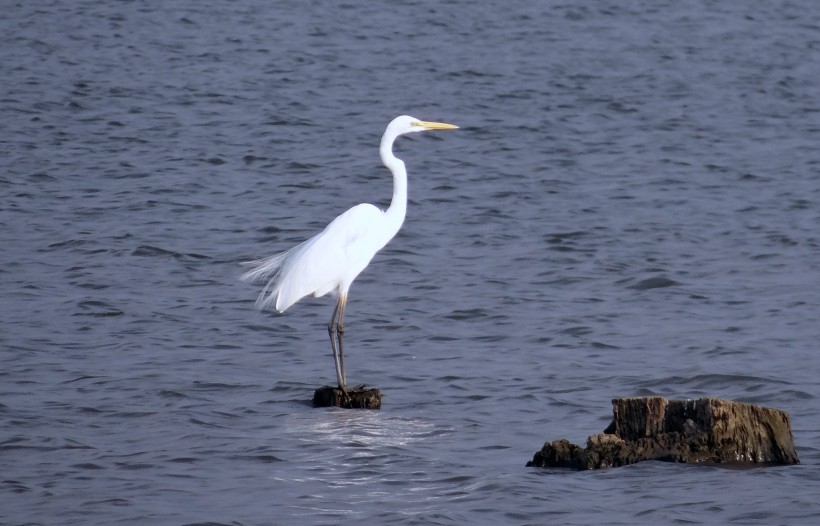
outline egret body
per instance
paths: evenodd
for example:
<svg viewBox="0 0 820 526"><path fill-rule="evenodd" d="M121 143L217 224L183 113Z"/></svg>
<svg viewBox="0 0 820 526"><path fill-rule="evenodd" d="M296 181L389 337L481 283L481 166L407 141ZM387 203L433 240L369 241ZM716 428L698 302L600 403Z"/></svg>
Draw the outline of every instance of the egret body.
<svg viewBox="0 0 820 526"><path fill-rule="evenodd" d="M390 206L384 211L368 203L356 205L337 217L321 233L286 251L263 259L244 263L252 268L241 276L242 280L252 282L267 282L255 305L263 309L272 307L279 312L283 312L308 294L318 297L330 293L336 296L337 300L328 328L338 384L341 389L346 389L344 361L344 320L348 291L353 281L367 266L375 254L387 244L398 232L405 218L407 203L407 174L404 162L394 155L392 149L395 139L401 135L429 130L457 129L455 125L421 120L408 116L400 116L391 121L381 139L380 150L381 161L393 174L393 194Z"/></svg>

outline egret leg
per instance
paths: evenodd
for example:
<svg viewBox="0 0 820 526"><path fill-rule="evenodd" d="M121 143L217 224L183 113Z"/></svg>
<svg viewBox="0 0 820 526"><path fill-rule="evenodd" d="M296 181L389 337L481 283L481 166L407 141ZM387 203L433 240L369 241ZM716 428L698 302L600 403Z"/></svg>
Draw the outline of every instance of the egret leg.
<svg viewBox="0 0 820 526"><path fill-rule="evenodd" d="M337 330L338 342L339 360L341 368L341 377L344 387L346 387L346 378L344 362L343 340L344 334L344 320L346 307L347 295L345 294L340 294L339 301L339 305L338 326Z"/></svg>
<svg viewBox="0 0 820 526"><path fill-rule="evenodd" d="M331 319L328 325L328 331L330 339L335 366L338 386L341 390L346 388L343 372L343 366L340 358L340 354L337 350L337 339L339 327L338 317L341 311L342 296L340 296L334 308Z"/></svg>

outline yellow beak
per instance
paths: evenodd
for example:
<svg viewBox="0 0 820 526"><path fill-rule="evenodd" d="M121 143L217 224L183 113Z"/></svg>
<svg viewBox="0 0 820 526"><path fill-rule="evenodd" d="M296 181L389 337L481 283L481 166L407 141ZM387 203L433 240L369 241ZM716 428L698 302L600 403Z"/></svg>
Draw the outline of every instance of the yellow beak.
<svg viewBox="0 0 820 526"><path fill-rule="evenodd" d="M439 122L423 121L416 121L415 124L424 128L427 130L439 130L458 129L458 126L451 124Z"/></svg>

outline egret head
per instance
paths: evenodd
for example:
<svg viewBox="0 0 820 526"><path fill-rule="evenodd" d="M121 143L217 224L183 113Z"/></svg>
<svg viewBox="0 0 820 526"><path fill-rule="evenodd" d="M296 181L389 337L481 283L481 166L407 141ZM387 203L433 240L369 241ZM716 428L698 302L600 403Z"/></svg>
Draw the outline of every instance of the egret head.
<svg viewBox="0 0 820 526"><path fill-rule="evenodd" d="M438 122L424 121L407 115L403 115L396 118L388 125L386 133L395 136L404 134L429 130L439 130L456 129L459 127L451 124Z"/></svg>

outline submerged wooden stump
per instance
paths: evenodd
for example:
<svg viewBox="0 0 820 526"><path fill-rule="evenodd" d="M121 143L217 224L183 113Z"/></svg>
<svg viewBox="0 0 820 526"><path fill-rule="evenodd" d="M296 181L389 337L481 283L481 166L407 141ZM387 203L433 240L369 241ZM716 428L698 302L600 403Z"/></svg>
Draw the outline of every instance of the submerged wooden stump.
<svg viewBox="0 0 820 526"><path fill-rule="evenodd" d="M775 409L714 398L703 398L695 400L668 400L662 396L613 399L613 421L603 433L588 437L586 449L561 439L545 445L526 466L567 467L577 469L592 469L622 466L646 460L656 460L687 463L717 463L737 465L750 464L799 464L794 448L788 413Z"/></svg>
<svg viewBox="0 0 820 526"><path fill-rule="evenodd" d="M367 388L364 384L356 387L343 390L337 387L333 387L327 386L317 389L314 393L313 403L315 407L329 407L334 406L351 409L380 409L382 396L379 389L375 388Z"/></svg>

